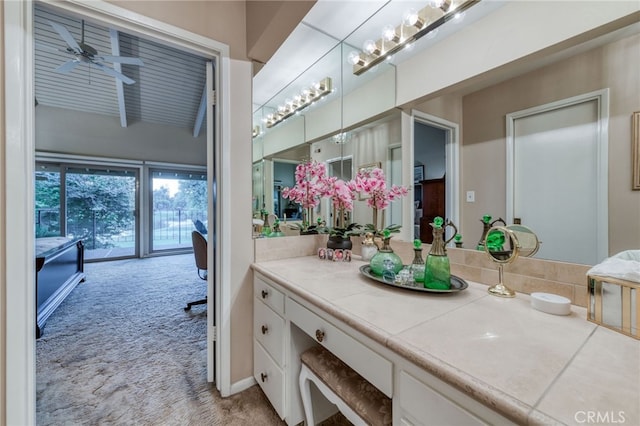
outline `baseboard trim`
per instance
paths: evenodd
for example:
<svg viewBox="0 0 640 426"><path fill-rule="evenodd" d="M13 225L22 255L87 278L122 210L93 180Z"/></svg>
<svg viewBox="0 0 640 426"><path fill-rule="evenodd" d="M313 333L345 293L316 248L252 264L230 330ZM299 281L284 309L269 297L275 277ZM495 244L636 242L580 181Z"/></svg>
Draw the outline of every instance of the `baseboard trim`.
<svg viewBox="0 0 640 426"><path fill-rule="evenodd" d="M230 389L230 395L234 395L235 394L243 391L251 387L257 383L254 377L252 376L249 377L236 382L232 383Z"/></svg>

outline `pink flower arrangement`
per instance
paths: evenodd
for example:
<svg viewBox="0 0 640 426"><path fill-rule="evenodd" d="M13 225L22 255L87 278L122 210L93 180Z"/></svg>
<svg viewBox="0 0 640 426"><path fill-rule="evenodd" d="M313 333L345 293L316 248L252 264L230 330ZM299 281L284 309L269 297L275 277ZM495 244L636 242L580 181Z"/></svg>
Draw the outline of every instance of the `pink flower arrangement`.
<svg viewBox="0 0 640 426"><path fill-rule="evenodd" d="M379 168L360 170L355 179L355 189L368 196L367 205L373 209L373 230L378 233L377 214L379 210L384 210L393 201L408 194L408 189L403 186L393 185L387 189L386 179L383 171Z"/></svg>
<svg viewBox="0 0 640 426"><path fill-rule="evenodd" d="M301 163L296 167L295 176L296 185L291 188L285 187L282 192L282 196L300 204L304 208L303 217L303 230L307 230L308 226L313 220L313 209L319 205L321 198L328 195L326 168L325 164L314 161L313 162Z"/></svg>
<svg viewBox="0 0 640 426"><path fill-rule="evenodd" d="M331 199L334 212L333 216L335 219L335 227L341 228L345 228L345 212L352 211L353 209L353 202L356 197L356 185L354 179L346 182L335 177L326 177L327 194Z"/></svg>
<svg viewBox="0 0 640 426"><path fill-rule="evenodd" d="M300 204L304 209L315 208L319 203L321 198L327 195L326 180L326 167L324 163L312 162L297 164L295 175L296 186L289 188L287 187L283 189L282 196Z"/></svg>

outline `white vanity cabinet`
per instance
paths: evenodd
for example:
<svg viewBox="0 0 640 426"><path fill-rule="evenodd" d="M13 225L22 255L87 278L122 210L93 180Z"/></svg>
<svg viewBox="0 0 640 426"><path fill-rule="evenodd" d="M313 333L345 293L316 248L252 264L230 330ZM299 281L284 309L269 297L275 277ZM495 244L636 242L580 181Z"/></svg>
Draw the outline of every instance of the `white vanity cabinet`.
<svg viewBox="0 0 640 426"><path fill-rule="evenodd" d="M321 344L393 400L393 424L409 426L454 424L458 425L511 424L508 420L417 366L395 352L320 308L306 301L282 285L256 272L254 278L254 376L278 414L289 426L303 422L304 416L299 394L298 376L300 371L300 354L311 346ZM312 388L312 396L317 419L322 419L335 412L335 408Z"/></svg>

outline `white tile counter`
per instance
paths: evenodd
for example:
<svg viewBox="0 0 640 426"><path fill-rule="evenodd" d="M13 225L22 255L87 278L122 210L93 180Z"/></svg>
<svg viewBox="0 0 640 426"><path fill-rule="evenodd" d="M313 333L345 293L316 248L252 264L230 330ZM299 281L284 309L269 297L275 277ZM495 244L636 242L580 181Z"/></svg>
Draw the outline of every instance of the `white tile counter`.
<svg viewBox="0 0 640 426"><path fill-rule="evenodd" d="M587 321L585 308L573 306L569 316L556 316L537 311L530 307L529 295L518 294L514 299L504 299L489 295L485 285L469 281L469 288L458 293L435 294L399 289L372 280L360 274L359 267L365 264L357 259L350 263L324 261L313 257L300 257L256 263L254 269L296 296L341 321L414 364L504 416L519 424L593 424L596 419L600 423L640 425L640 342Z"/></svg>

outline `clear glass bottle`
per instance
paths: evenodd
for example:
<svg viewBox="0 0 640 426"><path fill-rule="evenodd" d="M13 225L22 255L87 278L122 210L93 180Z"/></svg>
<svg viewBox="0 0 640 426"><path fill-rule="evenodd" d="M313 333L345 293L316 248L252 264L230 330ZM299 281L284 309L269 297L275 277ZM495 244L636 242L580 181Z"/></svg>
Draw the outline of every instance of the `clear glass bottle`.
<svg viewBox="0 0 640 426"><path fill-rule="evenodd" d="M383 241L383 247L370 259L370 267L373 274L381 277L385 271L391 272L395 275L404 267L401 258L396 254L390 246L390 234L386 229Z"/></svg>
<svg viewBox="0 0 640 426"><path fill-rule="evenodd" d="M425 278L425 270L426 268L425 263L422 257L422 243L420 239L415 239L413 243L414 245L414 257L413 261L411 265L411 270L413 274L413 279L419 286L423 286Z"/></svg>
<svg viewBox="0 0 640 426"><path fill-rule="evenodd" d="M444 237L444 231L447 226L451 226L455 229L454 236L458 229L449 221L443 228L443 219L440 217L436 217L431 225L433 229L433 241L429 255L427 257L424 286L431 289L446 290L450 289L451 285L450 263L446 253L446 245L450 240L445 242Z"/></svg>
<svg viewBox="0 0 640 426"><path fill-rule="evenodd" d="M373 235L371 232L367 232L362 242L361 255L363 261L370 261L373 257L378 251L378 248L374 241Z"/></svg>

